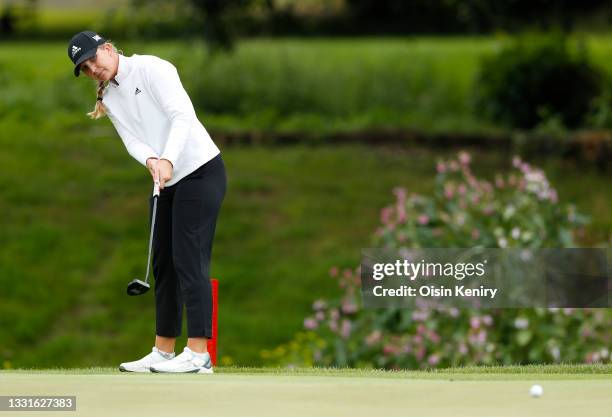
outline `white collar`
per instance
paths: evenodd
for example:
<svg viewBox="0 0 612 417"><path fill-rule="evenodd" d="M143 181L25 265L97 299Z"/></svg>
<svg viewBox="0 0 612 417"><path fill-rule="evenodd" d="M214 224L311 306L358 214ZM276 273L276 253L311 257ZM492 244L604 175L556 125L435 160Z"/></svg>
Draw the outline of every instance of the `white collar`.
<svg viewBox="0 0 612 417"><path fill-rule="evenodd" d="M119 60L117 75L116 73L114 79L118 84L111 83L111 85L118 86L126 79L129 74L131 70L132 66L131 58L118 54Z"/></svg>

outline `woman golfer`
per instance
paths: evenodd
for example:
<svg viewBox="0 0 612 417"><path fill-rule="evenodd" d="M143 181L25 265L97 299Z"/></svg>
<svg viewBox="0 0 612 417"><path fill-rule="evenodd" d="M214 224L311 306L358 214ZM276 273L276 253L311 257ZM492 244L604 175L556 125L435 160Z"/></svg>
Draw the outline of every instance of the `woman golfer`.
<svg viewBox="0 0 612 417"><path fill-rule="evenodd" d="M83 31L74 36L68 46L68 54L74 65L75 77L81 72L97 82L97 97L94 111L88 114L95 119L108 115L130 155L148 169L160 188L153 241L153 269L155 280L156 324L156 340L151 353L137 361L122 363L119 370L134 372L213 373L211 360L207 350L207 339L212 336L212 296L209 275L212 245L217 218L226 190L226 178L224 164L219 150L197 118L192 104L180 81L176 68L170 63L155 56L141 55L124 56L100 35L91 31ZM183 302L187 308L188 344L178 356L174 355L175 339L181 334ZM152 211L153 196L149 202Z"/></svg>

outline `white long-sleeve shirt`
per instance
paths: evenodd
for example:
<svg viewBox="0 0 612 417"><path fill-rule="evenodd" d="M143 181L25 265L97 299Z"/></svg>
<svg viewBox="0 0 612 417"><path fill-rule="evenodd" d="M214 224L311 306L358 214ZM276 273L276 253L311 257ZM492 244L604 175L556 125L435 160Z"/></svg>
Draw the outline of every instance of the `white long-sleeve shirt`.
<svg viewBox="0 0 612 417"><path fill-rule="evenodd" d="M220 153L220 151L198 119L190 99L183 87L175 67L169 62L154 56L146 55L133 55L129 57L119 55L119 66L115 79L116 83L110 82L104 93L103 100L108 115L130 155L145 167L147 159L152 157L169 160L173 166L173 177L164 185L171 186Z"/></svg>

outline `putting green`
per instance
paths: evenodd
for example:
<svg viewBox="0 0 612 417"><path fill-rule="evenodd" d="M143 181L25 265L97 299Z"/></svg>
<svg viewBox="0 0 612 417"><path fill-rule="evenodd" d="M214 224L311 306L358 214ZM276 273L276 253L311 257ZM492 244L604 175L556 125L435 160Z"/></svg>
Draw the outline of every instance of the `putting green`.
<svg viewBox="0 0 612 417"><path fill-rule="evenodd" d="M111 370L83 371L0 371L0 395L77 395L77 412L53 412L54 416L182 416L269 416L352 416L450 416L456 417L551 416L608 416L612 406L612 374L480 373L451 373L435 374L424 372L388 373L371 371L325 372L308 371L303 373L225 371L212 375L124 374ZM544 389L544 395L537 399L529 397L529 389L533 383L540 383ZM12 415L21 416L34 415L41 416L40 412L0 412L0 417Z"/></svg>

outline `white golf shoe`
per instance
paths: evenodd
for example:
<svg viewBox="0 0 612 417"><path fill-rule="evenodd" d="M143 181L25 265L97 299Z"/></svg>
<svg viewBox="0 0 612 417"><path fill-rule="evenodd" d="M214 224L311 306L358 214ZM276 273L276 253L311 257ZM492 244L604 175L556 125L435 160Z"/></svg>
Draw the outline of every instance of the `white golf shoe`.
<svg viewBox="0 0 612 417"><path fill-rule="evenodd" d="M199 373L212 374L213 372L212 362L209 354L205 353L201 355L192 351L187 347L185 347L183 352L169 361L161 362L151 365L150 370L155 373Z"/></svg>
<svg viewBox="0 0 612 417"><path fill-rule="evenodd" d="M119 367L120 371L125 372L138 372L149 373L151 365L165 362L169 362L172 358L176 357L174 353L169 354L160 352L156 347L152 347L152 352L147 355L141 359L136 361L131 362L121 363Z"/></svg>

